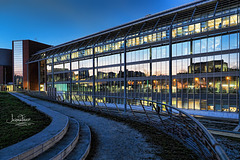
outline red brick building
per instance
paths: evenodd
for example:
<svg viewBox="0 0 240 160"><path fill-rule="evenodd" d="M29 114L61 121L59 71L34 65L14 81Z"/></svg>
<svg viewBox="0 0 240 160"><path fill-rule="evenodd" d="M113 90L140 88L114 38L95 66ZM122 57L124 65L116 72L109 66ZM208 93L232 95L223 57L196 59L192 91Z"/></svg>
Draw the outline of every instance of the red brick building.
<svg viewBox="0 0 240 160"><path fill-rule="evenodd" d="M13 56L12 61L13 59L13 78L14 90L20 90L27 89L29 86L29 89L34 90L38 90L38 65L37 63L33 63L29 65L29 69L26 63L32 55L38 51L52 46L48 45L34 41L30 40L17 40L12 42ZM29 75L27 75L28 69L29 71ZM29 79L29 84L28 81L28 77Z"/></svg>

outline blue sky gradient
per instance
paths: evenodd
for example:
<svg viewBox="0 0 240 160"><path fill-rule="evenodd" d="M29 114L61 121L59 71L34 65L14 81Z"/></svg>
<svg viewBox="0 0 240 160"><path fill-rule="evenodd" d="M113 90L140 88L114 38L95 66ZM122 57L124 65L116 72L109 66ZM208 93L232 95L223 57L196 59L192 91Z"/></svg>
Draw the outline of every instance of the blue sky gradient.
<svg viewBox="0 0 240 160"><path fill-rule="evenodd" d="M70 0L9 0L4 2L0 1L0 48L12 48L12 40L18 40L29 39L52 45L56 45L94 33L141 18L149 14L153 14L168 9L187 3L194 1L192 0L150 0L146 1L140 0Z"/></svg>

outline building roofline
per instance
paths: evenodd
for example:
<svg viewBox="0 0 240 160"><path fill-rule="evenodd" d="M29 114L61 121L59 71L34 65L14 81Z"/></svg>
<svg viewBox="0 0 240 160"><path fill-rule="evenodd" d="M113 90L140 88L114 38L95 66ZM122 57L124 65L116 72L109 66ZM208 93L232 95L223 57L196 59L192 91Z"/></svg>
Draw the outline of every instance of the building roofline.
<svg viewBox="0 0 240 160"><path fill-rule="evenodd" d="M58 45L41 50L34 54L35 55L40 54L44 52L59 48L65 46L69 45L89 39L104 34L125 28L129 27L130 26L145 22L146 21L152 20L160 17L165 16L168 14L173 14L188 8L196 7L197 6L212 2L216 1L218 0L197 0L193 2L192 2L169 9L163 11L150 15L144 17L139 19L128 22L124 24L113 27L105 30L88 35L74 40L63 43Z"/></svg>

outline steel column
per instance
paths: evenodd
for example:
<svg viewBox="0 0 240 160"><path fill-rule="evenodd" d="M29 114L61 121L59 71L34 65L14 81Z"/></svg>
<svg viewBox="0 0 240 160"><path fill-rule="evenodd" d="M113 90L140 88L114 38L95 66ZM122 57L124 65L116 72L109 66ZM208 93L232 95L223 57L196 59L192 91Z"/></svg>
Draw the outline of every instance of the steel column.
<svg viewBox="0 0 240 160"><path fill-rule="evenodd" d="M127 69L126 65L127 67L126 62L126 37L124 40L124 112L128 111L127 110L127 99L126 101L127 95Z"/></svg>
<svg viewBox="0 0 240 160"><path fill-rule="evenodd" d="M95 107L96 106L96 102L95 97L96 99L95 90L95 56L94 45L92 49L93 51L92 50L93 54L92 52L93 62L93 87L92 91L93 101L93 107Z"/></svg>
<svg viewBox="0 0 240 160"><path fill-rule="evenodd" d="M54 56L52 59L52 88L54 88Z"/></svg>
<svg viewBox="0 0 240 160"><path fill-rule="evenodd" d="M70 51L70 91L69 89L70 95L69 93L70 97L70 103L72 103L72 54Z"/></svg>
<svg viewBox="0 0 240 160"><path fill-rule="evenodd" d="M41 73L40 68L40 61L38 61L38 81L39 93L40 91L40 71Z"/></svg>
<svg viewBox="0 0 240 160"><path fill-rule="evenodd" d="M169 105L173 106L172 105L172 24L169 28Z"/></svg>
<svg viewBox="0 0 240 160"><path fill-rule="evenodd" d="M195 7L190 20L189 22L191 23L194 16L195 12L197 8L198 7Z"/></svg>

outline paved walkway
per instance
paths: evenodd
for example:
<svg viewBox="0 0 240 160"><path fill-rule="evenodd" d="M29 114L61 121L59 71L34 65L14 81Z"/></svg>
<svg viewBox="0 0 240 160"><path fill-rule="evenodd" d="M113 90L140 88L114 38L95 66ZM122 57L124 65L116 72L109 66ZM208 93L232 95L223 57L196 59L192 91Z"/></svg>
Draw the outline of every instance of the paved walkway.
<svg viewBox="0 0 240 160"><path fill-rule="evenodd" d="M21 95L25 98L29 100L47 107L53 110L57 111L70 117L72 117L79 121L82 121L86 123L97 136L97 143L96 152L92 158L93 160L98 159L96 160L107 159L119 159L117 160L126 159L135 159L133 160L142 159L162 159L154 153L155 150L153 146L147 143L145 138L142 134L126 125L122 123L111 120L92 114L74 109L57 104L24 95Z"/></svg>

